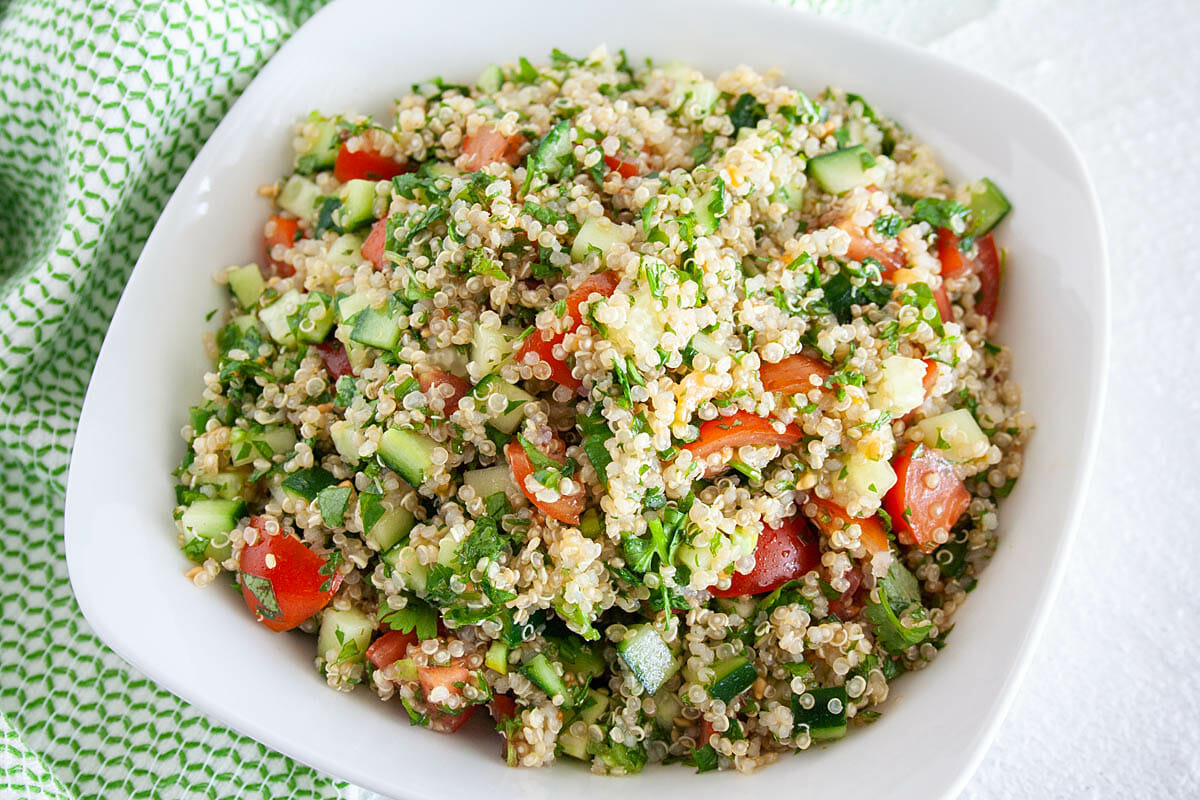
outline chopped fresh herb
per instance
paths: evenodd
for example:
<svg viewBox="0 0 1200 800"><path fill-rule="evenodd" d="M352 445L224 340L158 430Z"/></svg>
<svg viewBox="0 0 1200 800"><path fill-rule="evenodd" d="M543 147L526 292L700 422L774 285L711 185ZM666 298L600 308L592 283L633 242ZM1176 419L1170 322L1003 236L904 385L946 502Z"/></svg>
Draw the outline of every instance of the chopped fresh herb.
<svg viewBox="0 0 1200 800"><path fill-rule="evenodd" d="M895 238L905 225L904 219L900 215L894 214L888 214L877 217L872 225L875 231L888 238Z"/></svg>
<svg viewBox="0 0 1200 800"><path fill-rule="evenodd" d="M766 117L766 110L763 104L759 103L753 94L743 93L737 99L729 113L730 120L735 130L745 127L755 128L758 122Z"/></svg>
<svg viewBox="0 0 1200 800"><path fill-rule="evenodd" d="M326 526L332 528L342 526L352 489L350 486L331 486L323 489L317 494L317 505L323 521Z"/></svg>

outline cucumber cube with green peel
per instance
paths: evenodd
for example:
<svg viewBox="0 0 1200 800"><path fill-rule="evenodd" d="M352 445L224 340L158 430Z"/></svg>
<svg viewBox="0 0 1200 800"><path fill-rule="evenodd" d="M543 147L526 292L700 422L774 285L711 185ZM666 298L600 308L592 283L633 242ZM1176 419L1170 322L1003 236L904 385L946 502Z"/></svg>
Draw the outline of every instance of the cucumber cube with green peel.
<svg viewBox="0 0 1200 800"><path fill-rule="evenodd" d="M618 647L619 656L641 684L648 694L655 694L662 685L675 674L681 664L656 629L648 623L631 627Z"/></svg>
<svg viewBox="0 0 1200 800"><path fill-rule="evenodd" d="M811 738L815 741L831 740L840 738L845 735L847 728L847 694L844 686L810 689L800 694L793 694L791 700L794 722L794 732L799 733L802 726L807 726Z"/></svg>

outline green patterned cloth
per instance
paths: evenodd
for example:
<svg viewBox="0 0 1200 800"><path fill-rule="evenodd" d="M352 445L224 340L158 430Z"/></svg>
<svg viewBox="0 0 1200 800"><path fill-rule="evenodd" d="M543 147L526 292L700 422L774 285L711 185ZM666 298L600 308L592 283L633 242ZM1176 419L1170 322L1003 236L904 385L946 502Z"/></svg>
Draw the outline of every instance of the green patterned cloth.
<svg viewBox="0 0 1200 800"><path fill-rule="evenodd" d="M83 619L69 587L62 538L62 508L73 433L96 355L121 291L159 213L198 150L254 74L322 0L174 0L147 4L41 0L0 1L0 482L0 796L65 800L89 797L358 797L364 794L215 724L132 670L97 640Z"/></svg>

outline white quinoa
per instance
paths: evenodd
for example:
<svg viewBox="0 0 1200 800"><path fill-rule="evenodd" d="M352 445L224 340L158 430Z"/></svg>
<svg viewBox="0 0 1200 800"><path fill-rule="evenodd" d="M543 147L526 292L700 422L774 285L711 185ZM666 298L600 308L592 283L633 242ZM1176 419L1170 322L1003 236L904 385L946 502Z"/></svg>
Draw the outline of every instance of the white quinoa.
<svg viewBox="0 0 1200 800"><path fill-rule="evenodd" d="M482 704L498 715L510 766L539 766L579 758L600 774L635 774L648 762L683 761L702 769L751 770L874 721L896 675L930 664L998 542L998 503L1013 489L1032 427L992 321L999 270L987 215L990 184L952 187L928 148L859 97L829 88L812 102L777 74L738 67L710 80L684 65L635 66L601 47L584 57L490 67L472 88L420 83L384 117L314 115L294 127L295 173L259 192L273 203L262 269L221 269L215 278L238 296L205 346L214 363L182 434L189 447L179 473L178 541L196 564L185 575L200 587L229 571L262 622L320 634L315 663L331 688L348 691L363 683L417 724L452 731Z"/></svg>

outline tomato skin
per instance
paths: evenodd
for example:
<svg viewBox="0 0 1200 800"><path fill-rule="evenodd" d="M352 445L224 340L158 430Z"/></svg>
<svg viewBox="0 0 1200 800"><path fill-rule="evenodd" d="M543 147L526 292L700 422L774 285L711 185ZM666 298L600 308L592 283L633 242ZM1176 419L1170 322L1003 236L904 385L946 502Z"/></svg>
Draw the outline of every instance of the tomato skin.
<svg viewBox="0 0 1200 800"><path fill-rule="evenodd" d="M977 241L978 252L975 261L978 266L981 285L980 294L975 308L977 312L989 319L994 318L997 310L1002 276L999 255L992 234L989 233Z"/></svg>
<svg viewBox="0 0 1200 800"><path fill-rule="evenodd" d="M897 536L903 544L918 546L923 552L930 553L939 545L934 540L934 533L939 527L949 532L970 504L971 496L949 462L917 443L908 443L894 458L892 464L898 480L884 498L883 505L892 519ZM925 478L930 475L937 475L936 488L929 488Z"/></svg>
<svg viewBox="0 0 1200 800"><path fill-rule="evenodd" d="M942 266L942 277L947 278L957 277L968 271L978 273L981 286L975 308L978 313L990 319L994 317L997 311L1001 279L1001 271L999 255L992 234L988 233L976 241L976 255L970 259L965 258L959 248L959 239L950 230L942 228L938 232L938 253ZM950 320L949 316L943 313L943 320Z"/></svg>
<svg viewBox="0 0 1200 800"><path fill-rule="evenodd" d="M497 723L501 723L513 718L518 714L517 707L514 699L507 695L502 694L498 695L494 695L492 699L488 704L489 713Z"/></svg>
<svg viewBox="0 0 1200 800"><path fill-rule="evenodd" d="M340 182L344 183L354 179L387 180L411 170L411 166L367 148L361 148L353 152L349 150L347 144L343 143L338 152L334 167L334 177Z"/></svg>
<svg viewBox="0 0 1200 800"><path fill-rule="evenodd" d="M478 706L469 706L456 714L449 715L435 708L429 710L429 729L439 733L449 734L457 731L471 719Z"/></svg>
<svg viewBox="0 0 1200 800"><path fill-rule="evenodd" d="M259 622L276 632L294 628L324 608L336 593L342 578L340 571L331 576L320 573L327 563L326 558L314 552L297 537L289 534L268 534L265 530L265 517L253 517L250 524L259 532L256 544L244 546L239 561L240 574L269 579L280 613L276 618L270 618L249 588L243 585L242 590L244 600Z"/></svg>
<svg viewBox="0 0 1200 800"><path fill-rule="evenodd" d="M421 373L417 378L422 392L427 393L434 386L450 385L453 390L452 394L444 399L444 414L447 416L457 410L460 400L470 392L472 387L467 381L456 375L440 370L430 370Z"/></svg>
<svg viewBox="0 0 1200 800"><path fill-rule="evenodd" d="M890 279L895 271L905 266L906 261L903 255L871 240L861 228L848 221L843 221L836 226L850 235L850 242L847 252L847 258L860 262L867 258L873 258L880 262L882 278Z"/></svg>
<svg viewBox="0 0 1200 800"><path fill-rule="evenodd" d="M787 394L806 393L817 386L812 385L811 377L815 375L819 378L821 387L832 372L832 368L824 360L802 353L789 356L776 363L763 363L760 369L760 376L765 392L782 392Z"/></svg>
<svg viewBox="0 0 1200 800"><path fill-rule="evenodd" d="M386 217L375 222L370 231L360 250L362 257L371 263L378 269L382 269L385 263L386 233L387 220Z"/></svg>
<svg viewBox="0 0 1200 800"><path fill-rule="evenodd" d="M368 648L366 652L367 659L378 669L383 669L396 661L407 657L408 646L418 643L418 639L415 633L403 633L394 629L385 633L374 641Z"/></svg>
<svg viewBox="0 0 1200 800"><path fill-rule="evenodd" d="M799 515L785 520L776 528L764 526L756 544L755 555L755 565L749 573L734 572L728 590L710 590L717 597L733 597L762 594L773 590L790 580L801 578L819 564L820 558L818 543L805 518Z"/></svg>
<svg viewBox="0 0 1200 800"><path fill-rule="evenodd" d="M941 320L945 323L954 321L953 310L944 285L939 285L932 293L938 309Z"/></svg>
<svg viewBox="0 0 1200 800"><path fill-rule="evenodd" d="M273 224L272 233L264 236L265 249L268 262L280 277L290 277L295 271L293 266L287 262L275 260L270 254L275 245L282 245L289 248L295 243L298 230L298 219L273 215L269 218L268 227Z"/></svg>
<svg viewBox="0 0 1200 800"><path fill-rule="evenodd" d="M524 138L519 134L507 137L496 131L494 127L486 125L479 128L476 132L465 137L462 150L462 156L458 162L459 167L467 171L476 171L492 163L503 162L515 166L521 162L519 150Z"/></svg>
<svg viewBox="0 0 1200 800"><path fill-rule="evenodd" d="M925 373L922 379L922 385L925 391L926 396L929 396L936 384L938 370L936 362L930 359L923 359L926 366Z"/></svg>
<svg viewBox="0 0 1200 800"><path fill-rule="evenodd" d="M861 531L860 540L870 557L877 553L886 551L890 548L887 535L882 523L877 517L859 518L850 517L844 508L831 501L811 495L808 501L818 507L812 521L828 536L852 523L858 524Z"/></svg>
<svg viewBox="0 0 1200 800"><path fill-rule="evenodd" d="M941 263L941 274L943 278L952 278L956 277L966 270L967 265L960 248L960 240L949 228L939 228L937 232L937 247L938 257Z"/></svg>
<svg viewBox="0 0 1200 800"><path fill-rule="evenodd" d="M330 338L324 342L310 346L319 354L326 369L335 382L340 377L352 374L352 368L344 346L340 341L334 338Z"/></svg>
<svg viewBox="0 0 1200 800"><path fill-rule="evenodd" d="M560 496L558 500L548 503L537 499L525 486L525 478L535 471L520 441L515 440L505 445L505 455L509 464L514 482L531 502L546 515L563 523L573 525L577 524L586 504L586 493L581 491L569 496Z"/></svg>
<svg viewBox="0 0 1200 800"><path fill-rule="evenodd" d="M800 440L803 435L802 430L794 424L786 425L783 433L777 432L771 420L745 411L739 411L730 416L706 421L699 427L699 438L683 446L697 460L704 461L711 455L729 447L736 449L743 446L776 444L785 448Z"/></svg>
<svg viewBox="0 0 1200 800"><path fill-rule="evenodd" d="M700 739L697 743L697 747L700 748L710 744L711 738L715 733L715 729L712 724L707 718L701 717L701 730Z"/></svg>
<svg viewBox="0 0 1200 800"><path fill-rule="evenodd" d="M553 348L565 339L565 333L573 331L582 324L581 306L593 294L597 293L607 297L611 296L620 282L621 276L612 270L587 277L565 300L566 331L546 338L544 332L536 330L527 337L516 351L515 358L518 363L525 363L525 356L531 352L551 367L550 380L578 391L582 386L582 382L574 376L568 364L554 355Z"/></svg>
<svg viewBox="0 0 1200 800"><path fill-rule="evenodd" d="M639 166L634 162L625 160L616 156L605 155L603 159L610 171L618 173L622 178L631 178L640 174Z"/></svg>

